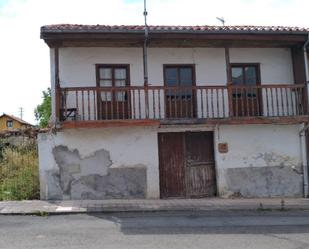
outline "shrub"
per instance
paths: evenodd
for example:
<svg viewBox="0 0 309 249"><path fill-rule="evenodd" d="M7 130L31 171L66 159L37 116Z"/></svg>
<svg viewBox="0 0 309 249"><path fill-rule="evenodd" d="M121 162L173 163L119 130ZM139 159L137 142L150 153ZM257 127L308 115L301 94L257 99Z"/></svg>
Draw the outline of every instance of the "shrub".
<svg viewBox="0 0 309 249"><path fill-rule="evenodd" d="M18 200L39 199L39 186L38 163L38 158L36 144L33 142L29 142L23 145L13 146L3 146L0 150L0 200Z"/></svg>

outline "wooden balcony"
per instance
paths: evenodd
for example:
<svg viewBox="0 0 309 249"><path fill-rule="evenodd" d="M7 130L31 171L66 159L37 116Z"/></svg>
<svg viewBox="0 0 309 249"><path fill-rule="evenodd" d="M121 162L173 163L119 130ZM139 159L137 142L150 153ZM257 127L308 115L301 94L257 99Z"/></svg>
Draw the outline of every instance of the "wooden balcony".
<svg viewBox="0 0 309 249"><path fill-rule="evenodd" d="M308 121L308 103L305 85L263 84L258 86L198 86L178 87L154 86L106 87L81 87L61 88L57 90L57 99L56 103L57 117L63 128L86 127L125 125L187 124L205 123L214 124L220 123L224 124L241 123L296 123Z"/></svg>

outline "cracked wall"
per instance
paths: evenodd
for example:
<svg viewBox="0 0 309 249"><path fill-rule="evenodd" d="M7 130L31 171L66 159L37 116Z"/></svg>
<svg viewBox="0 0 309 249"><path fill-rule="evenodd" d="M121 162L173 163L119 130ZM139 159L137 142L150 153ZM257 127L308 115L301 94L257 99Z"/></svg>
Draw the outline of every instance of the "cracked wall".
<svg viewBox="0 0 309 249"><path fill-rule="evenodd" d="M152 182L158 182L158 168L153 166L157 161L156 133L152 133L152 129L138 128L130 128L126 129L114 128L100 129L74 130L59 132L56 134L40 134L38 139L39 149L41 198L51 200L74 199L120 199L143 198L157 198L159 191L155 188L160 185Z"/></svg>
<svg viewBox="0 0 309 249"><path fill-rule="evenodd" d="M273 166L269 167L260 167L238 168L230 168L226 170L225 175L227 186L229 192L236 193L240 196L247 197L301 197L303 189L303 181L302 176L291 169L291 167L283 166Z"/></svg>
<svg viewBox="0 0 309 249"><path fill-rule="evenodd" d="M39 148L41 199L100 199L123 198L160 198L159 183L159 171L157 133L157 128L133 127L124 128L81 129L67 130L53 134L40 134L38 140ZM215 128L215 152L218 195L224 197L232 195L248 197L273 197L278 196L295 197L302 196L303 190L303 181L299 135L300 125L226 125ZM218 153L218 143L228 143L228 153Z"/></svg>
<svg viewBox="0 0 309 249"><path fill-rule="evenodd" d="M122 198L126 199L131 198L145 198L146 192L146 168L141 166L134 168L135 167L125 168L109 168L112 164L109 152L103 149L97 151L92 155L82 158L81 157L77 149L70 151L67 146L60 145L53 148L52 153L58 167L58 171L53 170L46 172L49 178L47 181L51 186L53 188L49 188L49 192L50 199L107 199Z"/></svg>
<svg viewBox="0 0 309 249"><path fill-rule="evenodd" d="M103 149L97 151L92 155L82 158L81 157L77 149L70 151L67 146L55 146L52 151L54 159L59 168L58 172L53 171L48 174L53 178L47 181L59 187L57 190L58 194L55 195L55 191L52 192L56 199L103 199L122 198L126 199L131 198L145 198L146 190L146 169L141 167L137 168L118 168L114 169L109 167L112 165L109 152Z"/></svg>
<svg viewBox="0 0 309 249"><path fill-rule="evenodd" d="M216 146L219 143L228 143L229 149L228 153L222 153L216 152L218 185L219 193L222 196L264 197L301 197L303 194L303 179L301 163L301 156L299 135L300 125L243 125L241 126L220 126L216 132Z"/></svg>

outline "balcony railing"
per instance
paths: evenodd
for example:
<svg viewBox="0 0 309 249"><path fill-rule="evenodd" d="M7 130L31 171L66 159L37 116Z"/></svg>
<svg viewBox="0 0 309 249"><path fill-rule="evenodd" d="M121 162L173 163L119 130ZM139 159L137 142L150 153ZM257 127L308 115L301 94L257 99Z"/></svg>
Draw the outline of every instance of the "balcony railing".
<svg viewBox="0 0 309 249"><path fill-rule="evenodd" d="M82 87L60 88L57 92L57 114L60 121L77 120L83 121L106 120L137 120L148 119L157 120L180 119L212 119L254 117L289 117L307 115L307 97L304 85L264 85L255 86L192 86L184 87L151 86L145 87L140 86L120 87Z"/></svg>

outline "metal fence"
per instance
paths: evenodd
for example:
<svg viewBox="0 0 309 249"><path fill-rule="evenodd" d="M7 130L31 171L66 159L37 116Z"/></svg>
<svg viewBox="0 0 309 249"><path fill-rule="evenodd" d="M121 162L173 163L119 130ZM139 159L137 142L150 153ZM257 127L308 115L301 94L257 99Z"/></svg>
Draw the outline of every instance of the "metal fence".
<svg viewBox="0 0 309 249"><path fill-rule="evenodd" d="M0 201L11 200L20 200L39 199L39 179L38 156L36 140L32 138L22 137L10 137L8 138L0 138Z"/></svg>

